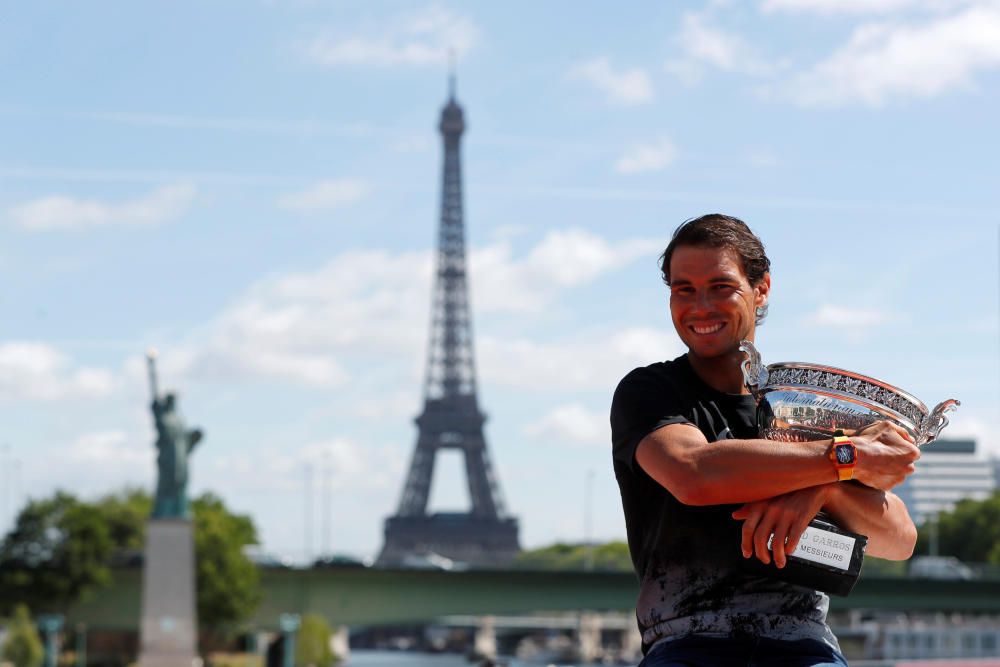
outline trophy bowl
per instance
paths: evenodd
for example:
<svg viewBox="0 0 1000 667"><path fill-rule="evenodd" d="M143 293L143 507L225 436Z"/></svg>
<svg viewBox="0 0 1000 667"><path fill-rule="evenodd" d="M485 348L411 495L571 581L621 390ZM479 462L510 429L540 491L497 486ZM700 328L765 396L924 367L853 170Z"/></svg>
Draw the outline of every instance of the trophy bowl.
<svg viewBox="0 0 1000 667"><path fill-rule="evenodd" d="M750 341L742 341L740 348L747 356L742 366L745 383L757 401L760 436L765 439L789 442L801 442L830 438L838 428L849 436L878 421L887 420L899 425L911 435L918 446L935 440L948 422L946 414L961 404L954 398L941 402L932 410L911 394L885 382L846 370L812 363L786 362L763 366L759 352Z"/></svg>
<svg viewBox="0 0 1000 667"><path fill-rule="evenodd" d="M763 365L758 351L750 341L743 340L739 348L748 356L741 364L744 380L756 400L759 435L764 439L788 442L804 442L828 439L838 430L849 436L878 421L887 420L899 425L911 435L918 446L935 440L948 422L946 413L960 405L957 400L950 399L940 403L932 410L909 393L879 380L833 367L808 363L791 362ZM794 584L843 596L849 595L860 575L868 537L841 528L822 511L810 523L800 539L795 551L789 554L786 567L781 570L751 559L747 567L759 574L780 579Z"/></svg>

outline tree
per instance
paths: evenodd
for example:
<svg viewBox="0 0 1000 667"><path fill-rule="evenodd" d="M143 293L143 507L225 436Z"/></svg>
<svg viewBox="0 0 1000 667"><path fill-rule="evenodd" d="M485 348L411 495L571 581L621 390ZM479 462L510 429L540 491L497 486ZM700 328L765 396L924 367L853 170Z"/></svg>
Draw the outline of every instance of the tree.
<svg viewBox="0 0 1000 667"><path fill-rule="evenodd" d="M875 578L881 578L902 577L906 576L908 564L907 561L891 561L868 555L864 560L861 575L862 577Z"/></svg>
<svg viewBox="0 0 1000 667"><path fill-rule="evenodd" d="M4 661L12 663L16 667L38 667L42 662L44 655L44 650L42 642L32 621L28 608L24 605L18 605L14 610L13 617L8 627L8 634L0 652L0 658Z"/></svg>
<svg viewBox="0 0 1000 667"><path fill-rule="evenodd" d="M514 566L520 569L563 570L584 570L589 568L600 571L629 571L633 568L627 544L621 541L613 541L608 543L592 545L558 543L538 549L522 551L517 557Z"/></svg>
<svg viewBox="0 0 1000 667"><path fill-rule="evenodd" d="M92 503L83 503L67 493L58 492L51 498L32 502L20 513L14 530L5 537L0 549L0 613L3 604L26 603L32 608L43 611L61 611L110 582L110 563L135 563L141 556L145 538L145 527L153 505L150 495L139 489L127 489L119 493L107 495ZM260 596L257 568L242 552L245 546L257 543L256 530L250 517L231 513L219 498L211 494L205 494L193 501L198 623L203 629L220 633L235 627L252 615Z"/></svg>
<svg viewBox="0 0 1000 667"><path fill-rule="evenodd" d="M96 501L95 508L105 520L115 549L120 552L142 552L144 545L145 525L151 514L152 508L152 497L144 490L135 487L125 489L117 493L109 494Z"/></svg>
<svg viewBox="0 0 1000 667"><path fill-rule="evenodd" d="M221 631L234 627L251 616L260 599L258 569L244 554L244 547L257 543L256 530L249 516L232 514L217 496L207 493L192 501L195 529L197 608L199 625L206 629Z"/></svg>
<svg viewBox="0 0 1000 667"><path fill-rule="evenodd" d="M316 614L306 614L302 618L296 639L295 650L295 667L330 667L336 663L337 659L330 647L332 633L331 629L324 618Z"/></svg>
<svg viewBox="0 0 1000 667"><path fill-rule="evenodd" d="M110 581L109 558L113 549L106 522L91 507L67 493L57 492L52 498L30 502L19 514L14 528L4 539L0 549L0 599L10 606L19 601L38 611L57 611L101 588Z"/></svg>
<svg viewBox="0 0 1000 667"><path fill-rule="evenodd" d="M938 543L940 554L954 556L965 562L1000 565L1000 489L990 497L980 501L966 499L957 503L953 511L940 514L937 519ZM928 553L932 526L928 521L920 528L916 553Z"/></svg>

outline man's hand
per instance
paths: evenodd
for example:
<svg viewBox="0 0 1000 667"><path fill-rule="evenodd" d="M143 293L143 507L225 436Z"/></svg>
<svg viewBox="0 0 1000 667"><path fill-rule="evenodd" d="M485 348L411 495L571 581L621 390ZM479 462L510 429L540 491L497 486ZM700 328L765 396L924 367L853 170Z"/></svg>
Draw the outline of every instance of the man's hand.
<svg viewBox="0 0 1000 667"><path fill-rule="evenodd" d="M906 477L915 471L914 463L920 456L920 450L914 443L912 436L903 428L889 421L879 421L850 437L858 451L858 462L855 469L854 478L868 486L884 491L888 491L903 482Z"/></svg>
<svg viewBox="0 0 1000 667"><path fill-rule="evenodd" d="M802 535L809 523L822 508L827 499L831 485L825 484L795 491L771 498L745 504L731 515L734 519L743 520L741 549L744 557L749 558L754 555L765 564L771 563L771 552L777 568L785 567L787 560L786 554L793 553ZM771 551L768 550L768 542L772 535Z"/></svg>

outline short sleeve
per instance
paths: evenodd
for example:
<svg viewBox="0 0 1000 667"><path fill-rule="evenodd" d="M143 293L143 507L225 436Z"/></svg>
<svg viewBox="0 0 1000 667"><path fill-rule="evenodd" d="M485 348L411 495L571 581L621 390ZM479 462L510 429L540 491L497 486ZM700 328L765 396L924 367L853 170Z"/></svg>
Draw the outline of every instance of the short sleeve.
<svg viewBox="0 0 1000 667"><path fill-rule="evenodd" d="M640 441L648 434L664 426L679 423L692 423L684 408L685 403L672 384L656 376L650 368L636 368L620 382L614 394L610 416L614 459L616 463L626 466L629 470L634 471L635 452Z"/></svg>

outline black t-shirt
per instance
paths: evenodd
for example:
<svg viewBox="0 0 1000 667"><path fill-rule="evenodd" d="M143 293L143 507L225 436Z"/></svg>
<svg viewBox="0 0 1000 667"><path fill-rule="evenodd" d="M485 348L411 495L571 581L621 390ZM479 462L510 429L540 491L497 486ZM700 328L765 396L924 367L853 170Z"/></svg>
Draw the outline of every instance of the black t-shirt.
<svg viewBox="0 0 1000 667"><path fill-rule="evenodd" d="M636 612L645 650L656 642L693 634L740 637L759 636L788 640L817 639L837 648L837 642L825 622L829 601L825 595L773 579L764 578L746 570L740 548L741 523L730 516L740 505L686 506L644 472L635 459L636 446L648 433L671 424L689 424L699 428L709 442L727 439L750 439L758 437L755 402L751 396L726 394L710 387L697 376L685 355L673 360L635 369L620 382L614 396L611 412L614 467L622 498L630 552L641 586Z"/></svg>

